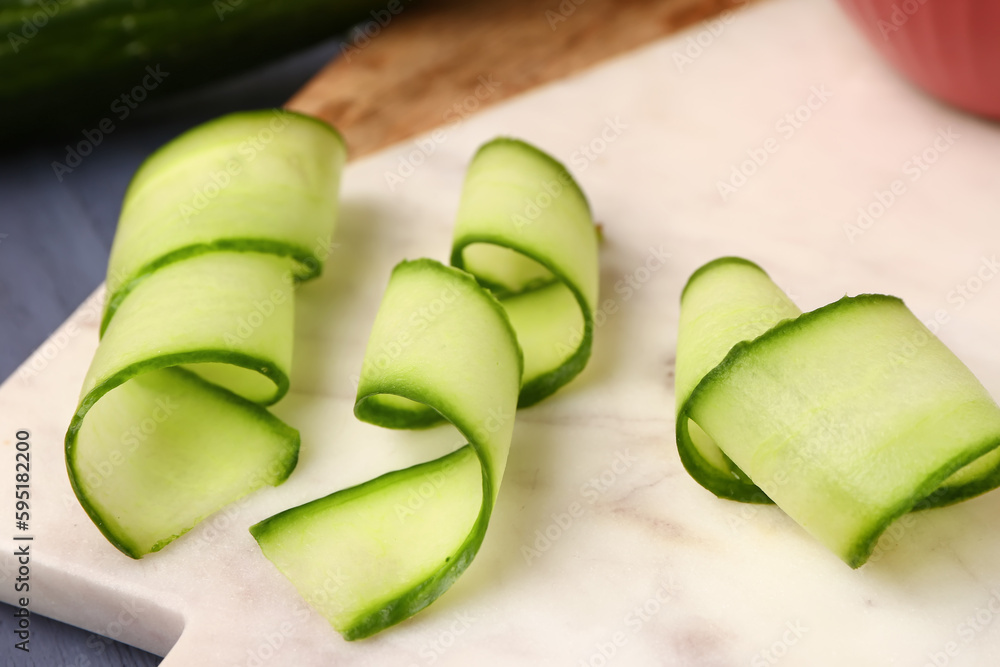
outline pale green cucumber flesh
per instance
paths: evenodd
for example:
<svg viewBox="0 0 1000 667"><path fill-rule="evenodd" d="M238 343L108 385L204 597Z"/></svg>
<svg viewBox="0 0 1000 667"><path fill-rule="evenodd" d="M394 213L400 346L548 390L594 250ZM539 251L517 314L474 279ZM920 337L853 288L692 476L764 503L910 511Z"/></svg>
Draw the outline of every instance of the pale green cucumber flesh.
<svg viewBox="0 0 1000 667"><path fill-rule="evenodd" d="M67 436L67 465L72 486L86 512L111 543L134 559L158 550L220 508L263 486L281 483L296 465L299 443L299 434L261 407L179 369L169 368L143 373L105 393L84 418L78 414Z"/></svg>
<svg viewBox="0 0 1000 667"><path fill-rule="evenodd" d="M250 112L229 115L190 131L156 152L138 171L127 191L109 266L107 302L101 340L83 384L79 406L66 435L66 461L71 484L86 511L113 544L134 559L161 548L211 513L265 484L280 484L296 465L299 434L259 406L279 400L288 391L293 342L294 282L319 273L335 223L340 167L344 160L343 142L332 127L293 113ZM178 406L164 417L163 400Z"/></svg>
<svg viewBox="0 0 1000 667"><path fill-rule="evenodd" d="M931 492L916 503L913 509L920 510L951 505L1000 487L1000 446L954 472Z"/></svg>
<svg viewBox="0 0 1000 667"><path fill-rule="evenodd" d="M772 326L764 333L737 342L717 361L719 345L710 340L698 350L697 321L703 319L703 328L740 320L727 301L732 295L722 288L743 289L733 278L751 279L755 272L744 264L723 262L699 272L684 295L684 307L695 306L686 320L682 311L682 331L694 376L711 366L690 390L691 377L681 377L681 342L678 347L678 434L690 419L703 430L701 447L717 445L749 479L783 510L854 568L865 563L879 536L894 519L911 510L955 502L999 485L1000 409L972 373L895 298L871 294L842 300ZM718 493L705 479L719 470L718 460L708 465L704 456L694 466L693 478ZM734 483L727 497L738 499L750 489ZM684 460L686 443L678 435L678 447Z"/></svg>
<svg viewBox="0 0 1000 667"><path fill-rule="evenodd" d="M469 166L456 223L451 258L452 265L469 271L508 307L525 356L525 372L518 406L531 406L559 389L582 371L591 352L598 286L598 261L597 234L585 196L563 165L531 145L511 139L499 139L482 146Z"/></svg>
<svg viewBox="0 0 1000 667"><path fill-rule="evenodd" d="M590 357L590 341L587 331L592 331L592 323L586 320L572 291L560 280L538 288L503 297L499 300L507 312L523 350L525 364L519 406L524 407L539 401L551 394L581 372Z"/></svg>
<svg viewBox="0 0 1000 667"><path fill-rule="evenodd" d="M340 172L346 157L344 141L334 128L314 118L289 111L271 110L231 114L188 131L150 156L137 171L127 191L109 262L107 282L108 294L102 332L127 293L146 276L168 264L199 254L223 250L255 251L288 257L295 277L303 281L319 274L328 249L337 213Z"/></svg>
<svg viewBox="0 0 1000 667"><path fill-rule="evenodd" d="M420 611L446 591L468 566L482 544L491 504L483 501L483 470L471 446L465 446L444 457L382 476L274 516L250 528L264 555L292 582L304 599L349 640L365 638ZM482 530L469 531L470 525L482 526Z"/></svg>
<svg viewBox="0 0 1000 667"><path fill-rule="evenodd" d="M431 412L454 425L469 444L444 457L384 476L292 509L257 524L251 530L265 554L319 612L348 640L369 636L416 613L446 591L471 562L483 540L504 469L511 438L523 363L515 334L503 307L468 274L427 259L398 264L393 272L374 323L361 374L355 412L360 420L397 428L426 426ZM333 591L328 583L332 578L338 581Z"/></svg>
<svg viewBox="0 0 1000 667"><path fill-rule="evenodd" d="M785 319L797 317L801 312L759 266L740 257L723 257L701 267L689 279L682 293L682 304L677 347L675 385L677 410L676 435L679 456L689 474L705 487L720 497L749 502L767 503L771 501L698 426L690 421L687 404L692 392L705 375L721 361L735 344L755 338Z"/></svg>
<svg viewBox="0 0 1000 667"><path fill-rule="evenodd" d="M249 238L235 238L233 239L221 239L215 242L189 246L163 256L143 267L113 292L108 291L99 334L102 338L118 309L132 291L161 269L175 263L212 253L223 252L257 253L269 255L276 258L284 258L284 275L290 278L285 280L289 284L310 279L318 275L318 271L305 271L302 267L315 265L311 255L301 248Z"/></svg>
<svg viewBox="0 0 1000 667"><path fill-rule="evenodd" d="M196 361L229 363L235 356L256 361L248 370L214 375L232 391L257 402L274 403L287 391L293 344L294 302L287 266L283 259L260 253L219 252L195 256L188 260L167 265L141 282L119 308L103 337L84 382L83 393L88 392L109 377L128 367L150 358L181 355L200 357Z"/></svg>

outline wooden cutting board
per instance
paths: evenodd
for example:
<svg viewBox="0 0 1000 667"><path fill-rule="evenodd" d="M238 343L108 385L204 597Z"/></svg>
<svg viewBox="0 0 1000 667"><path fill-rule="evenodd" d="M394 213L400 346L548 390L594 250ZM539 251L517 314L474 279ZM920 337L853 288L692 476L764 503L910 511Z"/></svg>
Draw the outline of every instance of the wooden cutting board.
<svg viewBox="0 0 1000 667"><path fill-rule="evenodd" d="M332 62L287 103L289 108L330 121L344 133L353 159L433 128L462 120L487 107L548 82L558 80L600 62L717 15L728 22L731 13L753 0L498 0L471 2L467 0L396 0L350 33L341 45L341 57Z"/></svg>
<svg viewBox="0 0 1000 667"><path fill-rule="evenodd" d="M939 335L1000 397L1000 285L993 270L1000 247L997 127L939 105L911 89L880 63L829 0L774 0L738 11L714 31L702 26L521 94L442 127L356 158L345 172L336 245L323 278L298 288L293 391L273 409L304 436L299 467L286 483L227 507L158 554L133 562L108 545L76 503L63 470L62 438L96 342L98 292L0 390L0 516L13 517L13 446L18 429L31 431L32 460L32 609L162 654L170 667L197 665L639 665L990 665L1000 661L998 493L908 518L889 531L872 563L853 572L773 507L749 507L716 499L686 476L673 444L673 368L680 288L696 266L721 255L740 254L758 261L807 311L851 292L897 293L924 321L945 314ZM603 226L600 320L592 359L584 373L550 400L518 413L508 470L482 551L463 577L431 607L403 624L363 642L344 643L260 554L246 527L283 509L432 456L456 444L451 431L395 432L360 423L350 413L366 339L391 267L403 258L446 258L464 170L477 145L499 134L519 136L549 151L573 169ZM12 603L17 569L11 540L0 554L0 598ZM902 190L881 213L875 205L898 180ZM357 154L376 147L345 130ZM877 213L859 224L859 209ZM429 146L418 166L411 157Z"/></svg>

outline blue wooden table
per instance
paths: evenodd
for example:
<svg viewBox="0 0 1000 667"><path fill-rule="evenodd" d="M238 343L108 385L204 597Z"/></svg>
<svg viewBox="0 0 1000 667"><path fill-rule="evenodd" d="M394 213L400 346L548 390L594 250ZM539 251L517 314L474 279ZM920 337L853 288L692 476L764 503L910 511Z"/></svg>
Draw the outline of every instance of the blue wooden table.
<svg viewBox="0 0 1000 667"><path fill-rule="evenodd" d="M133 172L147 155L177 134L208 119L230 111L281 105L339 51L340 39L334 39L297 56L225 82L167 100L151 98L119 125L70 173L56 173L51 163L65 160L66 145L43 143L15 152L0 153L0 379L11 375L103 280L123 193ZM29 655L12 648L12 608L0 602L0 657L5 667L145 667L159 664L160 658L102 636L37 616L33 618Z"/></svg>

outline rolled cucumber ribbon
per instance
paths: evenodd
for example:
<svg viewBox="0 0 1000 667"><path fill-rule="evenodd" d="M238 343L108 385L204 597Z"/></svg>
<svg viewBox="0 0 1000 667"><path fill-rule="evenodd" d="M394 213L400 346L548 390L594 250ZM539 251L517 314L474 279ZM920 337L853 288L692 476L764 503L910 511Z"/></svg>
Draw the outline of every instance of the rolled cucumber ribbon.
<svg viewBox="0 0 1000 667"><path fill-rule="evenodd" d="M523 408L546 398L581 372L590 357L598 290L598 236L585 195L565 167L551 156L520 140L500 138L481 146L469 167L457 218L451 256L452 265L469 271L499 298L511 320L524 354L525 367L519 404Z"/></svg>
<svg viewBox="0 0 1000 667"><path fill-rule="evenodd" d="M343 140L331 126L311 118L281 110L231 114L193 129L157 151L139 168L126 193L109 265L102 338L89 369L64 443L70 483L83 508L111 543L134 559L162 548L211 513L263 485L281 483L298 461L299 434L260 406L277 401L288 391L293 339L294 281L319 275L337 216L340 175L346 156Z"/></svg>
<svg viewBox="0 0 1000 667"><path fill-rule="evenodd" d="M970 370L907 309L899 298L870 294L848 297L803 315L757 265L739 258L721 258L697 270L683 291L677 355L677 444L682 462L697 481L719 496L749 502L773 502L852 567L864 564L883 531L897 518L908 511L953 503L1000 486L1000 408Z"/></svg>
<svg viewBox="0 0 1000 667"><path fill-rule="evenodd" d="M482 543L503 473L512 435L522 364L515 335L500 304L469 275L428 259L402 263L394 270L372 331L355 407L357 418L379 425L397 428L424 427L428 410L454 425L469 444L444 457L388 474L271 517L250 529L266 556L291 580L301 593L347 639L363 638L414 614L442 594L469 565ZM410 315L446 296L453 300L424 328L414 327ZM400 352L387 365L373 362L375 352L401 340ZM339 588L335 595L321 595L331 571L341 575ZM418 511L406 510L412 493L421 499Z"/></svg>

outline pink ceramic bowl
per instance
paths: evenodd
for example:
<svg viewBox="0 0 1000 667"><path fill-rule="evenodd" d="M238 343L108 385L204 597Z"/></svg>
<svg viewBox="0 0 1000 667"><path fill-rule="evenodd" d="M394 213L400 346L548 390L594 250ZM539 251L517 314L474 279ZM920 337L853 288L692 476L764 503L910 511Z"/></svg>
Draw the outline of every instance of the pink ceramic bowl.
<svg viewBox="0 0 1000 667"><path fill-rule="evenodd" d="M883 56L912 81L939 98L964 109L1000 120L1000 0L838 0L851 18Z"/></svg>

